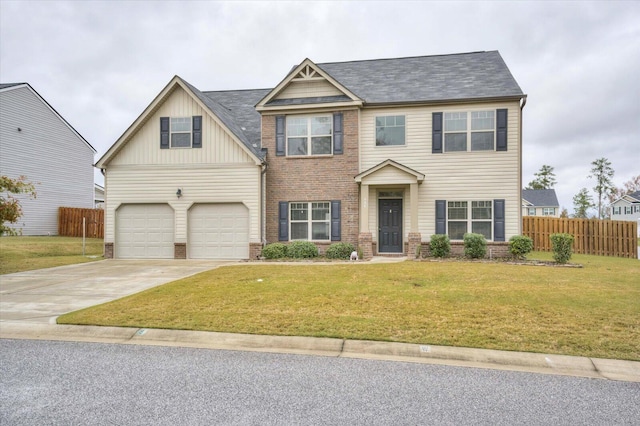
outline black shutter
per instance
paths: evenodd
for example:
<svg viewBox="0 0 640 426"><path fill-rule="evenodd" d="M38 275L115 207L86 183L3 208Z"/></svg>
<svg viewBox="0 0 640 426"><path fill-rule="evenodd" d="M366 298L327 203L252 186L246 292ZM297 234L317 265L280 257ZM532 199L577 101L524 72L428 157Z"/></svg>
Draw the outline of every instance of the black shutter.
<svg viewBox="0 0 640 426"><path fill-rule="evenodd" d="M279 202L279 241L289 241L288 228L288 212L289 206L288 202Z"/></svg>
<svg viewBox="0 0 640 426"><path fill-rule="evenodd" d="M202 148L202 116L192 116L192 148Z"/></svg>
<svg viewBox="0 0 640 426"><path fill-rule="evenodd" d="M160 117L160 149L169 149L170 133L170 121L169 117Z"/></svg>
<svg viewBox="0 0 640 426"><path fill-rule="evenodd" d="M285 116L276 116L276 156L285 156Z"/></svg>
<svg viewBox="0 0 640 426"><path fill-rule="evenodd" d="M343 153L343 113L335 113L333 116L333 154L339 155Z"/></svg>
<svg viewBox="0 0 640 426"><path fill-rule="evenodd" d="M507 127L508 109L497 109L496 140L496 151L507 151Z"/></svg>
<svg viewBox="0 0 640 426"><path fill-rule="evenodd" d="M436 200L436 215L435 234L446 234L446 200Z"/></svg>
<svg viewBox="0 0 640 426"><path fill-rule="evenodd" d="M331 241L341 241L341 201L337 200L333 200L335 201L331 201Z"/></svg>
<svg viewBox="0 0 640 426"><path fill-rule="evenodd" d="M493 201L494 205L494 241L505 241L505 199L497 199Z"/></svg>
<svg viewBox="0 0 640 426"><path fill-rule="evenodd" d="M433 112L432 115L432 153L443 153L443 134L442 130L443 118L443 112Z"/></svg>

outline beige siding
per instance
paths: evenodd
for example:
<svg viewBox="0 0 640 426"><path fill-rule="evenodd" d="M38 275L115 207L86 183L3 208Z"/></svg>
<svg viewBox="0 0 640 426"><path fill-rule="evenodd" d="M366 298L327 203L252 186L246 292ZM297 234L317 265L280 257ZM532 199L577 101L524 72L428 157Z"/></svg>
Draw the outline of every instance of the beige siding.
<svg viewBox="0 0 640 426"><path fill-rule="evenodd" d="M182 166L176 165L171 167L163 166L131 166L109 167L106 176L106 195L105 242L113 242L115 229L115 211L119 205L129 203L168 203L175 210L175 242L187 242L187 218L189 208L195 203L224 203L239 202L244 204L249 211L250 233L249 237L251 242L260 242L260 218L259 213L260 199L260 167L253 165L217 165ZM178 198L175 193L179 187L182 191L182 197Z"/></svg>
<svg viewBox="0 0 640 426"><path fill-rule="evenodd" d="M223 127L202 108L196 100L182 89L177 87L157 110L150 115L141 129L137 131L110 163L108 167L116 165L174 164L223 163L255 163L240 142L236 141ZM194 149L186 148L160 149L160 117L190 117L199 115L203 117L203 144L202 148Z"/></svg>
<svg viewBox="0 0 640 426"><path fill-rule="evenodd" d="M385 109L364 109L361 114L360 171L364 171L386 160L391 159L425 175L423 183L419 185L419 228L423 240L427 240L435 231L435 200L463 201L505 199L506 233L507 240L512 236L520 233L521 198L520 187L520 155L519 124L520 110L518 102L460 106L416 107ZM487 110L488 109L508 108L508 152L471 152L432 154L432 112ZM402 146L375 147L375 117L382 115L406 115L406 144ZM377 191L371 187L369 209L370 229L376 229ZM408 187L405 191L405 204L404 209L405 219L409 218ZM405 220L405 240L410 228Z"/></svg>
<svg viewBox="0 0 640 426"><path fill-rule="evenodd" d="M325 80L317 80L313 81L292 81L283 91L279 93L275 99L290 99L301 98L344 95L344 94L329 82Z"/></svg>

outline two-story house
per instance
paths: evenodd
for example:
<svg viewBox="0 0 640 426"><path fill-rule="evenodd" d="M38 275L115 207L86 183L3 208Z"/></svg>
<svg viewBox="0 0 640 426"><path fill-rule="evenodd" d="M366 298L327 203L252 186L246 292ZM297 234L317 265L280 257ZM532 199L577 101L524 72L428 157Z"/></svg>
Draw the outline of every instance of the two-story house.
<svg viewBox="0 0 640 426"><path fill-rule="evenodd" d="M413 256L432 234L447 234L455 243L467 232L482 233L492 245L503 247L510 236L520 234L521 142L522 111L526 98L497 51L461 54L318 64L305 58L272 90L201 92L176 76L96 165L105 171L106 201L105 254L118 257L164 257L255 258L264 244L279 241L310 240L323 250L333 242L344 241L357 245L366 259L373 255L402 253Z"/></svg>
<svg viewBox="0 0 640 426"><path fill-rule="evenodd" d="M640 237L640 191L635 191L635 192L627 194L612 202L611 207L611 220L634 221L638 222L638 233Z"/></svg>
<svg viewBox="0 0 640 426"><path fill-rule="evenodd" d="M556 193L554 189L522 189L522 212L523 216L537 216L560 217L560 208Z"/></svg>
<svg viewBox="0 0 640 426"><path fill-rule="evenodd" d="M24 194L14 195L20 202L23 213L14 227L24 235L56 235L58 231L58 212L60 207L94 208L94 157L96 150L28 83L0 84L0 174L13 179L25 176L26 180L34 184L37 195L34 199Z"/></svg>

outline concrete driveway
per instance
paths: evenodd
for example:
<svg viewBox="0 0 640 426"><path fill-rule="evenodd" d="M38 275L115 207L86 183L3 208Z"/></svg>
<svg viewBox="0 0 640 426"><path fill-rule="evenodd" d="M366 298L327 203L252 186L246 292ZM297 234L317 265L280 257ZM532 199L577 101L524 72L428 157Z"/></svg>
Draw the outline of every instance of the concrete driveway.
<svg viewBox="0 0 640 426"><path fill-rule="evenodd" d="M105 260L94 262L9 274L0 275L0 324L10 322L33 323L54 323L57 316L80 309L114 300L153 287L212 269L231 262L204 260Z"/></svg>

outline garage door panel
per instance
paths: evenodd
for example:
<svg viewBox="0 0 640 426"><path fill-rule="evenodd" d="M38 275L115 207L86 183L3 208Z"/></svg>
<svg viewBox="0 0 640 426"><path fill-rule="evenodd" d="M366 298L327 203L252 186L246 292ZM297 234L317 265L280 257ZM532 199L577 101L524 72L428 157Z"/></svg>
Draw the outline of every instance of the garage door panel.
<svg viewBox="0 0 640 426"><path fill-rule="evenodd" d="M242 203L232 203L230 204L197 204L190 209L188 222L189 226L188 246L190 258L225 259L244 259L249 257L249 211Z"/></svg>
<svg viewBox="0 0 640 426"><path fill-rule="evenodd" d="M116 257L121 258L174 258L174 211L168 204L130 204L121 206L118 210L116 216Z"/></svg>

